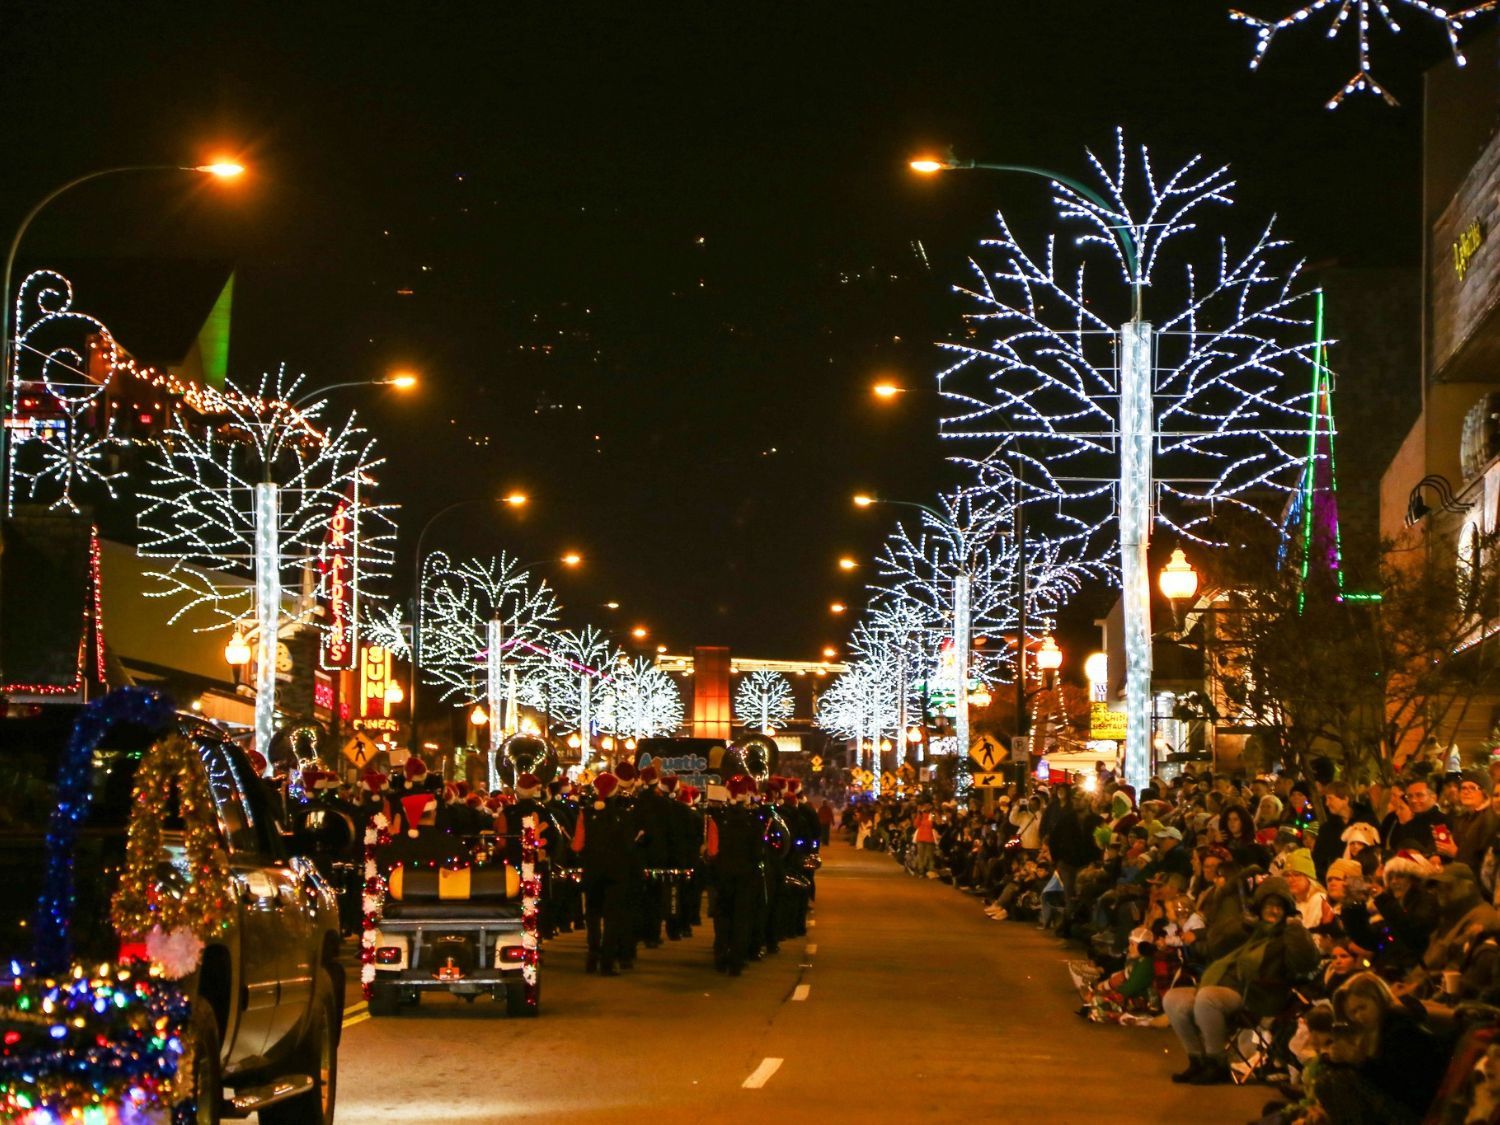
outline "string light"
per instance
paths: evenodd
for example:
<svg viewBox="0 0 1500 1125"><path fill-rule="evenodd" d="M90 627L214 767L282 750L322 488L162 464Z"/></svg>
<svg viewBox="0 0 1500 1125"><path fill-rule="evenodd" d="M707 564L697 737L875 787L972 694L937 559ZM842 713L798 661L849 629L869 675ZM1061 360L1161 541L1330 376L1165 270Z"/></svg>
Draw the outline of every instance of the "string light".
<svg viewBox="0 0 1500 1125"><path fill-rule="evenodd" d="M1397 99L1376 80L1372 71L1370 35L1373 11L1392 34L1399 34L1402 29L1392 10L1399 4L1405 4L1416 15L1442 25L1447 35L1451 52L1458 66L1465 66L1467 61L1459 46L1459 36L1468 22L1497 7L1497 0L1490 0L1453 12L1424 0L1312 0L1280 19L1264 19L1233 8L1229 13L1232 20L1246 24L1255 30L1257 41L1249 68L1258 70L1278 33L1304 23L1322 11L1332 15L1325 38L1334 39L1347 28L1352 29L1357 42L1358 66L1354 76L1325 104L1328 109L1337 108L1348 95L1366 91L1379 96L1390 106L1397 106Z"/></svg>
<svg viewBox="0 0 1500 1125"><path fill-rule="evenodd" d="M670 676L645 658L616 660L613 673L602 682L598 697L596 719L599 728L623 737L639 739L671 734L681 726L685 714L680 690Z"/></svg>
<svg viewBox="0 0 1500 1125"><path fill-rule="evenodd" d="M769 670L756 670L743 677L734 695L734 709L736 721L745 727L755 727L768 734L787 725L794 712L793 688L787 677L781 673Z"/></svg>

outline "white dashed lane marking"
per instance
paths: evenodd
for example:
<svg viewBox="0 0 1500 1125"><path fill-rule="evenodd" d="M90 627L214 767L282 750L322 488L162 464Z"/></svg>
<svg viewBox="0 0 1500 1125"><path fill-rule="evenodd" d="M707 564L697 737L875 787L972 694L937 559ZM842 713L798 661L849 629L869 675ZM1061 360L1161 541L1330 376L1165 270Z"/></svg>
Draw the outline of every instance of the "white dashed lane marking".
<svg viewBox="0 0 1500 1125"><path fill-rule="evenodd" d="M749 1089L758 1089L764 1086L782 1065L783 1059L767 1057L763 1060L752 1074L743 1081L742 1088Z"/></svg>
<svg viewBox="0 0 1500 1125"><path fill-rule="evenodd" d="M817 944L807 944L805 947L805 954L809 956L815 955L817 951Z"/></svg>
<svg viewBox="0 0 1500 1125"><path fill-rule="evenodd" d="M794 1001L805 1001L810 993L810 984L799 984L794 989L791 999Z"/></svg>

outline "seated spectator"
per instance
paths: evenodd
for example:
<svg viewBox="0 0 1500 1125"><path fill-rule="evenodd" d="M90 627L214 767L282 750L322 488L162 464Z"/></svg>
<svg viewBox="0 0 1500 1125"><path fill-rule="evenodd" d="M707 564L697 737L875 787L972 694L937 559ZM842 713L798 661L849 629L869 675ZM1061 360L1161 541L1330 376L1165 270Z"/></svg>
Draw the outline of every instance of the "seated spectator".
<svg viewBox="0 0 1500 1125"><path fill-rule="evenodd" d="M1094 1022L1119 1023L1125 1014L1150 1011L1154 998L1154 961L1156 950L1149 930L1141 928L1131 932L1125 964L1121 969L1100 979L1083 996L1084 1004L1078 1013Z"/></svg>
<svg viewBox="0 0 1500 1125"><path fill-rule="evenodd" d="M1433 830L1440 825L1448 829L1446 817L1437 806L1436 795L1426 778L1410 778L1404 788L1393 787L1390 798L1390 812L1381 827L1382 836L1387 852L1409 849L1428 855L1434 854L1436 846Z"/></svg>
<svg viewBox="0 0 1500 1125"><path fill-rule="evenodd" d="M1220 818L1218 842L1229 850L1234 861L1241 868L1255 866L1263 870L1270 860L1270 853L1256 841L1256 830L1253 820L1242 806L1232 805L1225 809Z"/></svg>
<svg viewBox="0 0 1500 1125"><path fill-rule="evenodd" d="M1221 1084L1232 1080L1226 1056L1229 1017L1243 1009L1262 1017L1278 1014L1286 1007L1294 981L1312 971L1320 961L1316 947L1297 917L1294 899L1284 880L1267 877L1256 890L1251 902L1258 922L1243 944L1207 967L1198 986L1173 988L1163 999L1164 1010L1190 1061L1186 1069L1174 1076L1172 1081L1197 1085Z"/></svg>
<svg viewBox="0 0 1500 1125"><path fill-rule="evenodd" d="M1447 990L1444 980L1444 972L1461 973L1470 944L1482 934L1500 930L1500 912L1482 899L1472 870L1463 864L1453 863L1428 875L1427 886L1437 899L1437 922L1419 964L1413 968L1398 988L1399 993L1425 999L1441 995Z"/></svg>
<svg viewBox="0 0 1500 1125"><path fill-rule="evenodd" d="M1492 810L1488 774L1486 770L1474 769L1464 774L1458 789L1459 811L1451 818L1451 836L1439 836L1435 845L1437 854L1445 860L1465 864L1478 873L1500 831L1500 815Z"/></svg>
<svg viewBox="0 0 1500 1125"><path fill-rule="evenodd" d="M1397 1125L1421 1121L1447 1068L1447 1046L1422 1026L1420 1016L1402 1003L1375 973L1359 973L1346 982L1333 997L1336 1031L1344 1030L1343 1039L1330 1050L1330 1065L1319 1072L1314 1090L1317 1104L1329 1122L1387 1122Z"/></svg>
<svg viewBox="0 0 1500 1125"><path fill-rule="evenodd" d="M1296 904L1297 910L1303 924L1309 931L1331 924L1335 919L1335 915L1326 895L1315 879L1315 867L1311 852L1305 848L1298 848L1286 854L1283 872Z"/></svg>
<svg viewBox="0 0 1500 1125"><path fill-rule="evenodd" d="M1389 858L1381 871L1384 890L1377 888L1372 902L1369 897L1370 887L1362 898L1348 893L1340 914L1345 929L1360 947L1369 951L1376 971L1388 979L1399 979L1420 962L1438 922L1438 902L1424 883L1434 868L1423 855L1408 851Z"/></svg>
<svg viewBox="0 0 1500 1125"><path fill-rule="evenodd" d="M1310 998L1331 999L1340 987L1355 975L1369 969L1355 944L1346 937L1336 937L1331 941L1327 963L1315 984L1308 990L1314 995Z"/></svg>
<svg viewBox="0 0 1500 1125"><path fill-rule="evenodd" d="M1365 882L1364 871L1356 861L1340 858L1334 860L1329 864L1324 881L1326 894L1331 905L1336 913L1340 911L1345 901L1351 882L1356 888Z"/></svg>
<svg viewBox="0 0 1500 1125"><path fill-rule="evenodd" d="M1373 878L1380 865L1380 839L1379 830L1372 824L1364 822L1356 822L1347 827L1341 834L1341 839L1344 845L1343 858L1358 862L1366 879Z"/></svg>

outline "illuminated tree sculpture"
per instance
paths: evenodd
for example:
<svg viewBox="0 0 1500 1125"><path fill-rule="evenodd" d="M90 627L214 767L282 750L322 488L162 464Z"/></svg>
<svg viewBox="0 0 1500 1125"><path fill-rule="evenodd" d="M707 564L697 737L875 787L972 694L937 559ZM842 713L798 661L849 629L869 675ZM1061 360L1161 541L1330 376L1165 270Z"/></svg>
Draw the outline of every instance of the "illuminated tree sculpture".
<svg viewBox="0 0 1500 1125"><path fill-rule="evenodd" d="M794 713L793 686L784 674L768 670L756 670L742 678L734 697L734 710L736 719L741 725L769 734L785 726Z"/></svg>
<svg viewBox="0 0 1500 1125"><path fill-rule="evenodd" d="M681 727L685 715L680 691L669 675L644 658L630 659L621 655L599 689L599 725L619 738L643 738L671 735Z"/></svg>
<svg viewBox="0 0 1500 1125"><path fill-rule="evenodd" d="M460 706L486 701L491 755L498 750L505 736L517 729L518 682L535 657L526 646L542 641L558 613L558 604L544 580L535 580L508 555L455 563L444 551L433 551L422 562L420 626L421 675L428 684L440 688L443 701L456 700Z"/></svg>
<svg viewBox="0 0 1500 1125"><path fill-rule="evenodd" d="M881 772L880 742L883 732L894 727L897 712L893 677L889 668L876 661L866 660L851 665L832 682L819 700L817 718L819 726L840 738L852 741L855 749L853 765L859 766L864 745L870 746L871 792L880 792Z"/></svg>
<svg viewBox="0 0 1500 1125"><path fill-rule="evenodd" d="M1398 101L1374 78L1371 62L1370 30L1376 19L1394 35L1402 30L1394 11L1403 4L1416 16L1429 19L1443 26L1453 55L1459 66L1465 66L1467 60L1460 50L1459 37L1465 25L1483 13L1495 10L1500 2L1489 0L1453 11L1424 0L1312 0L1279 19L1260 18L1236 9L1230 11L1231 19L1248 24L1258 37L1250 69L1259 69L1277 33L1299 26L1321 13L1330 17L1325 37L1332 40L1347 29L1357 40L1358 66L1354 75L1326 104L1326 108L1335 109L1350 94L1367 91L1380 97L1392 107Z"/></svg>
<svg viewBox="0 0 1500 1125"><path fill-rule="evenodd" d="M619 662L620 653L604 633L590 626L577 631L565 630L550 634L534 645L523 646L539 657L521 683L521 700L543 710L555 724L578 730L583 745L585 758L596 723L596 705L601 683Z"/></svg>
<svg viewBox="0 0 1500 1125"><path fill-rule="evenodd" d="M942 345L957 358L938 378L948 409L942 436L980 444L987 462L1008 461L1027 486L1028 523L1063 513L1067 538L1089 538L1097 549L1116 531L1124 602L1128 730L1126 770L1133 782L1144 783L1149 766L1151 625L1146 550L1153 520L1178 538L1212 541L1207 526L1217 508L1232 507L1260 513L1279 507L1301 468L1297 438L1307 439L1314 344L1310 295L1295 288L1299 265L1268 226L1241 252L1201 230L1209 208L1230 205L1233 185L1226 167L1208 168L1196 157L1169 175L1159 175L1144 147L1131 159L1119 134L1112 168L1088 154L1099 188L1052 180L1054 199L1066 234L1049 236L1040 255L1027 251L1001 215L998 235L981 244L997 261L972 264L974 284L957 289L970 303L966 337ZM1114 298L1085 267L1121 281ZM1149 286L1160 320L1144 320L1144 295ZM1118 328L1108 319L1112 307L1131 318Z"/></svg>
<svg viewBox="0 0 1500 1125"><path fill-rule="evenodd" d="M179 411L147 459L148 484L142 491L140 556L171 561L164 569L146 572L155 585L146 594L175 603L169 624L194 611L209 618L198 630L218 629L254 635L256 659L256 740L263 753L274 731L278 636L302 626L330 627L318 610L339 580L350 603L349 621L358 622L363 608L380 599L379 585L393 567L395 531L391 506L377 502L374 472L384 463L370 434L350 416L341 426L319 429L325 402L316 399L302 409L291 406L302 379L287 380L284 368L274 377L264 377L254 395L229 384L219 397L222 413L205 419ZM338 567L327 565L335 521L351 530Z"/></svg>

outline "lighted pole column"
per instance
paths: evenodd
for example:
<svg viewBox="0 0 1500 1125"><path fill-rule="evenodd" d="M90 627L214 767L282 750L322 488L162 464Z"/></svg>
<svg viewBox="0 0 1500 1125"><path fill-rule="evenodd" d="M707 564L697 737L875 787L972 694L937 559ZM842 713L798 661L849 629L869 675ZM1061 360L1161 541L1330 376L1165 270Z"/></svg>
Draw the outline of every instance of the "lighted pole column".
<svg viewBox="0 0 1500 1125"><path fill-rule="evenodd" d="M486 623L486 689L487 707L490 718L488 726L489 738L488 770L489 787L492 791L498 787L498 754L504 735L502 714L503 702L503 668L502 659L503 621L495 616Z"/></svg>
<svg viewBox="0 0 1500 1125"><path fill-rule="evenodd" d="M589 675L586 671L580 673L580 717L581 763L587 762L591 747L591 687Z"/></svg>
<svg viewBox="0 0 1500 1125"><path fill-rule="evenodd" d="M1127 727L1125 769L1127 781L1138 790L1149 781L1150 768L1152 649L1148 560L1149 535L1152 523L1153 359L1152 325L1137 318L1124 325L1120 334L1120 440L1119 517L1123 619L1126 662L1126 705Z"/></svg>
<svg viewBox="0 0 1500 1125"><path fill-rule="evenodd" d="M899 749L898 757L900 761L905 761L907 752L907 726L908 722L907 705L906 664L904 653L898 658L897 687L897 726L895 744Z"/></svg>
<svg viewBox="0 0 1500 1125"><path fill-rule="evenodd" d="M281 589L278 534L279 512L278 486L271 481L255 484L254 494L255 516L255 574L257 634L255 719L255 743L257 750L269 760L269 749L275 726L276 672Z"/></svg>
<svg viewBox="0 0 1500 1125"><path fill-rule="evenodd" d="M956 753L960 759L967 757L970 746L970 736L967 685L970 641L970 603L971 581L967 572L954 578L954 610L953 641L955 665L955 733L957 744Z"/></svg>
<svg viewBox="0 0 1500 1125"><path fill-rule="evenodd" d="M516 733L519 729L518 692L518 677L515 665L509 662L506 666L507 683L506 716L505 729L508 734Z"/></svg>

